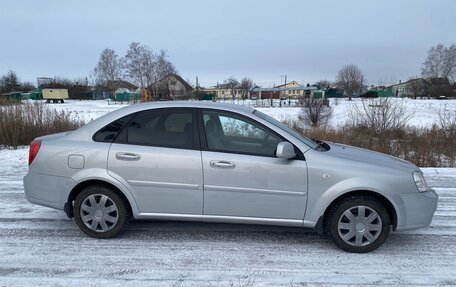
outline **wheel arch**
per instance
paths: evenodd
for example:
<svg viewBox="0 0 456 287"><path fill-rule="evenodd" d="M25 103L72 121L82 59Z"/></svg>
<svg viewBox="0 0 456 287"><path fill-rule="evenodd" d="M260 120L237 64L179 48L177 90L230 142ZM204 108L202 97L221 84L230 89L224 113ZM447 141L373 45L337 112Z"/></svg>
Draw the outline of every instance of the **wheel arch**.
<svg viewBox="0 0 456 287"><path fill-rule="evenodd" d="M85 188L89 186L98 185L104 186L112 190L121 197L125 204L129 217L133 219L133 212L132 205L125 194L118 187L111 183L98 179L90 179L85 181L78 183L71 191L64 206L64 210L66 214L69 218L73 218L73 203L78 194Z"/></svg>
<svg viewBox="0 0 456 287"><path fill-rule="evenodd" d="M319 233L323 233L325 227L328 219L328 214L332 207L340 201L347 197L351 196L362 195L366 195L371 196L377 199L380 203L384 205L388 212L390 216L392 225L395 231L398 223L397 212L394 206L388 198L381 194L370 190L355 190L340 195L333 200L331 202L325 209L324 213L319 219L315 228Z"/></svg>

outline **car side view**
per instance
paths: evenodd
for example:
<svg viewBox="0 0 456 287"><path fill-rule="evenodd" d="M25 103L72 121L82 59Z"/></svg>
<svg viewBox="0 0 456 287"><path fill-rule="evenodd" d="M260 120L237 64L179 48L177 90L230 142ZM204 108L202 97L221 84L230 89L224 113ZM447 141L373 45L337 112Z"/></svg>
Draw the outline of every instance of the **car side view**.
<svg viewBox="0 0 456 287"><path fill-rule="evenodd" d="M437 206L438 195L427 185L420 168L403 160L368 150L306 138L278 121L254 109L235 105L198 102L156 102L129 106L112 112L89 123L75 131L39 137L30 144L29 170L24 179L25 195L30 202L65 211L68 217L73 218L83 233L96 238L110 238L119 235L130 220L168 220L260 224L313 228L320 234L327 233L341 249L351 252L369 252L379 247L387 238L391 230L406 230L429 226Z"/></svg>

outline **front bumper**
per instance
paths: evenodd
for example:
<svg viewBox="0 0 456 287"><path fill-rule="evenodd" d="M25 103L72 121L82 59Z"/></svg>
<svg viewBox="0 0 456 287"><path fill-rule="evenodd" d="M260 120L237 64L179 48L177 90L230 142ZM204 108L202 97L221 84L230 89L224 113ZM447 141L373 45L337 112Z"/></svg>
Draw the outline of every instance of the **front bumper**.
<svg viewBox="0 0 456 287"><path fill-rule="evenodd" d="M408 193L404 194L400 194L402 205L399 209L398 216L398 224L396 230L399 231L415 229L425 227L430 225L434 214L437 208L438 200L438 196L434 190L430 189L431 190L422 193L418 192Z"/></svg>

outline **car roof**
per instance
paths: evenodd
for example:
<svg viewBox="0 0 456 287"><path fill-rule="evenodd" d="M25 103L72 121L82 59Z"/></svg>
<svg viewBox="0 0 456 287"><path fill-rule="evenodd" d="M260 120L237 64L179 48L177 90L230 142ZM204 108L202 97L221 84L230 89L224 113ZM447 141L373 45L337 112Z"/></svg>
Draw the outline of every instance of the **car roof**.
<svg viewBox="0 0 456 287"><path fill-rule="evenodd" d="M138 111L146 109L154 108L181 107L207 108L216 108L224 110L228 110L242 112L246 112L250 113L254 110L249 107L237 104L229 103L224 103L208 101L160 101L156 102L141 103L129 106L133 109L138 107Z"/></svg>

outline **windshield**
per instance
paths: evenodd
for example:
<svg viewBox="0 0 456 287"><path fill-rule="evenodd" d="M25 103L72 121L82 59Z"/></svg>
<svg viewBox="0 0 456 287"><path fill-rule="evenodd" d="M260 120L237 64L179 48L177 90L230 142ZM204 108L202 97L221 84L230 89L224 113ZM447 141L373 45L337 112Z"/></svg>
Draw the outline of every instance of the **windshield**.
<svg viewBox="0 0 456 287"><path fill-rule="evenodd" d="M256 109L253 113L257 116L266 121L283 130L290 134L299 140L313 149L318 149L319 145L312 140L306 137L292 129L287 126L281 122L257 110Z"/></svg>

